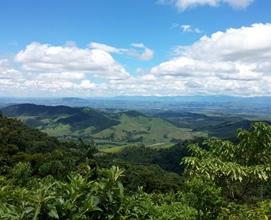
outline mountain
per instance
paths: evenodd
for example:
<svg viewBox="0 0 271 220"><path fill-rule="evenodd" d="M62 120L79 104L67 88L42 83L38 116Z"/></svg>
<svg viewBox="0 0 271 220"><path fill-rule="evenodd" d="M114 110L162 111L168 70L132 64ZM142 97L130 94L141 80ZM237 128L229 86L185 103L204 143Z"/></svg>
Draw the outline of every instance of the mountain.
<svg viewBox="0 0 271 220"><path fill-rule="evenodd" d="M1 153L13 154L18 151L28 152L32 153L37 152L47 152L57 148L59 148L60 144L58 140L53 137L49 137L47 134L43 133L36 129L32 129L26 126L21 122L17 120L4 117L0 113L0 149ZM6 159L2 157L0 161Z"/></svg>
<svg viewBox="0 0 271 220"><path fill-rule="evenodd" d="M230 139L236 136L237 129L241 128L245 129L249 129L255 120L253 118L249 119L239 116L225 115L224 116L220 115L219 116L213 115L208 115L204 114L187 112L171 111L165 111L154 114L155 116L169 121L178 127L184 127L192 129L194 131L200 131L206 133L210 136L218 137L224 139ZM270 122L266 120L259 120L265 122L270 124Z"/></svg>
<svg viewBox="0 0 271 220"><path fill-rule="evenodd" d="M43 105L27 104L19 104L17 105L12 105L1 109L2 112L6 115L10 117L27 116L44 116L63 115L67 115L74 114L80 112L81 109L77 108L73 108L66 106L47 106Z"/></svg>
<svg viewBox="0 0 271 220"><path fill-rule="evenodd" d="M69 140L69 139L76 140L79 138L86 140L94 139L100 146L125 145L133 143L143 143L149 146L153 146L157 147L162 146L167 146L171 143L177 142L181 140L186 140L198 137L206 136L206 134L200 131L194 131L190 128L178 127L167 120L156 117L147 116L137 111L101 111L87 107L50 106L29 104L19 104L6 107L1 109L4 115L11 117L16 117L32 128L36 128L52 136L62 139Z"/></svg>
<svg viewBox="0 0 271 220"><path fill-rule="evenodd" d="M119 124L119 121L112 119L108 117L104 114L102 113L89 108L84 108L86 109L81 109L81 111L71 115L71 116L57 120L57 123L68 125L70 125L74 130L81 129L85 129L89 127L95 127L96 130L99 131L115 125Z"/></svg>
<svg viewBox="0 0 271 220"><path fill-rule="evenodd" d="M42 130L58 124L65 126L70 126L71 130L74 131L91 127L97 130L102 130L120 123L116 120L112 119L108 117L103 113L90 108L79 108L64 106L50 106L30 104L17 104L19 105L14 105L3 108L1 110L3 114L9 117L16 117L22 120L28 125L32 127L36 127Z"/></svg>
<svg viewBox="0 0 271 220"><path fill-rule="evenodd" d="M139 114L132 113L123 112L125 113L120 113L118 118L120 122L118 125L108 128L94 135L96 139L100 139L111 140L115 142L127 142L131 143L136 142L141 142L146 144L155 146L164 145L164 144L181 140L185 140L192 139L195 137L205 136L201 131L193 132L192 129L186 128L179 128L174 125L170 122L162 119L153 117L149 117Z"/></svg>
<svg viewBox="0 0 271 220"><path fill-rule="evenodd" d="M32 103L37 105L58 106L60 105L74 107L90 107L97 109L112 109L125 111L126 110L134 110L143 112L147 114L156 111L162 111L191 112L210 115L210 114L214 114L223 116L238 115L242 117L252 117L257 120L271 120L270 111L271 113L271 96L267 97L242 97L220 96L165 96L167 97L159 96L145 96L141 97L127 96L122 96L118 97L90 97L80 98L76 97L52 98L40 98L4 97L0 97L0 107L3 107L17 104Z"/></svg>

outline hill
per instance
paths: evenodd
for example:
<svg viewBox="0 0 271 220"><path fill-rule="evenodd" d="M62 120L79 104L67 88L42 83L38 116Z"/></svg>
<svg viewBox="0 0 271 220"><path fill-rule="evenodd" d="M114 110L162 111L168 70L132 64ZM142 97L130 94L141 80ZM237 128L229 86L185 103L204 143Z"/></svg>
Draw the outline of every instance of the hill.
<svg viewBox="0 0 271 220"><path fill-rule="evenodd" d="M94 135L98 139L102 139L111 140L117 142L124 142L126 141L132 143L137 142L141 142L151 146L152 145L157 145L155 146L163 145L167 143L172 142L183 140L194 139L192 138L201 136L205 135L201 132L194 132L188 128L179 128L167 121L162 119L153 117L149 117L139 114L137 115L133 114L121 113L119 116L120 123L117 125L106 129Z"/></svg>
<svg viewBox="0 0 271 220"><path fill-rule="evenodd" d="M58 138L62 140L77 140L81 138L85 140L89 140L94 139L100 146L103 145L105 147L114 145L121 146L133 143L142 143L151 146L159 147L162 146L167 146L171 143L175 143L181 140L189 140L196 137L207 136L203 132L197 131L193 131L189 128L178 127L166 120L156 117L150 117L136 111L125 111L121 112L101 111L90 108L79 108L63 106L51 106L28 104L19 104L6 107L1 109L4 115L11 117L16 117L32 128L36 128L50 135Z"/></svg>
<svg viewBox="0 0 271 220"><path fill-rule="evenodd" d="M4 117L0 114L0 152L8 151L5 153L8 153L20 151L33 153L34 152L47 152L60 147L60 143L57 139L53 137L49 137L47 134L43 133L36 129L32 129L26 126L21 122L17 120Z"/></svg>
<svg viewBox="0 0 271 220"><path fill-rule="evenodd" d="M208 115L204 114L187 112L169 111L165 111L154 114L157 117L167 120L171 122L178 127L186 127L191 129L194 131L199 131L203 132L208 133L209 136L213 136L218 137L224 139L230 139L234 137L238 128L249 129L254 120L249 120L245 118L238 116L231 116L223 115L225 116L219 115L220 116L212 115ZM268 123L268 121L264 121Z"/></svg>
<svg viewBox="0 0 271 220"><path fill-rule="evenodd" d="M93 127L98 131L102 130L120 123L116 120L112 119L108 117L103 113L94 110L89 108L84 108L86 109L81 109L81 111L71 115L71 116L64 118L59 119L58 118L57 123L63 124L71 126L73 130L84 129L88 128L89 127Z"/></svg>
<svg viewBox="0 0 271 220"><path fill-rule="evenodd" d="M47 106L43 105L27 104L19 104L17 105L12 105L1 109L2 112L6 115L10 117L27 116L44 116L63 115L74 114L80 112L81 108L73 108L66 106Z"/></svg>

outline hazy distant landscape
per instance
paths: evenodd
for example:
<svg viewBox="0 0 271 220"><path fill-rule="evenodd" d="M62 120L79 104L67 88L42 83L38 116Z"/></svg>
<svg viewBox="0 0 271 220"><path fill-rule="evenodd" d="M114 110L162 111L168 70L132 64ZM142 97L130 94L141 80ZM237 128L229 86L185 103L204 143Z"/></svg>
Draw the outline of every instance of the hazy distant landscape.
<svg viewBox="0 0 271 220"><path fill-rule="evenodd" d="M30 103L40 105L47 105L52 106L61 105L73 107L89 107L97 109L127 110L138 110L143 112L152 114L152 112L167 111L173 111L197 113L201 113L211 115L238 115L259 118L263 117L264 118L270 116L271 106L271 97L244 97L222 96L179 96L171 97L173 96L165 97L144 96L138 97L130 96L123 96L121 97L107 97L85 98L9 98L0 98L0 106L7 106L15 104L19 104Z"/></svg>

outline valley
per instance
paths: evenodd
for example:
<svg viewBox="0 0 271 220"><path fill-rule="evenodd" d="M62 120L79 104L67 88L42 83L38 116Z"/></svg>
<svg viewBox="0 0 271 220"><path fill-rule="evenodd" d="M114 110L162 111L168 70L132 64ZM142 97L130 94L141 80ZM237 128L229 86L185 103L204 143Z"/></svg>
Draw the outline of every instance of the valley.
<svg viewBox="0 0 271 220"><path fill-rule="evenodd" d="M190 140L201 137L207 137L206 133L199 131L194 131L190 128L176 126L169 121L162 118L147 116L142 113L135 111L126 111L112 112L97 110L87 107L50 106L37 105L31 104L22 104L6 107L1 109L4 115L10 117L14 117L20 120L25 124L33 128L36 128L46 133L51 136L56 137L61 140L76 140L81 139L87 142L94 140L100 148L117 147L122 147L133 144L143 144L152 147L162 147L177 143L179 141Z"/></svg>
<svg viewBox="0 0 271 220"><path fill-rule="evenodd" d="M16 104L4 107L1 110L5 116L16 118L20 120L26 125L46 133L51 136L63 141L77 141L81 139L85 142L91 142L93 139L101 151L111 153L122 151L125 147L130 146L144 145L148 147L160 149L170 147L177 143L187 140L194 140L199 138L216 137L224 139L231 139L235 136L237 129L241 128L248 129L251 125L256 120L254 116L243 116L231 114L227 116L226 114L209 114L189 112L178 110L171 110L153 109L141 110L119 109L115 108L107 109L102 108L96 109L89 107L75 107L59 105L53 106L30 104ZM270 123L267 116L265 122Z"/></svg>

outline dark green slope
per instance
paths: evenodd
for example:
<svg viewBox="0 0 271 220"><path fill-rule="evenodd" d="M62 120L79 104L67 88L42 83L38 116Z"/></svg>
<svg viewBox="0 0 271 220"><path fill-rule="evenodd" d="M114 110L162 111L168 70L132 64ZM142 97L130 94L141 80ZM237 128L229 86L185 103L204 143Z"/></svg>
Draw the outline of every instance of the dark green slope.
<svg viewBox="0 0 271 220"><path fill-rule="evenodd" d="M238 121L233 121L235 122L228 121L221 123L217 125L211 125L203 127L199 128L201 129L194 129L203 131L208 132L209 136L213 136L225 139L230 139L236 136L236 133L239 128L248 129L250 128L253 122L248 120L242 120Z"/></svg>
<svg viewBox="0 0 271 220"><path fill-rule="evenodd" d="M17 105L12 105L1 109L4 115L11 117L16 117L24 115L25 116L44 116L63 115L68 115L77 113L81 111L81 109L79 108L73 108L66 106L49 106L30 104L19 104Z"/></svg>
<svg viewBox="0 0 271 220"><path fill-rule="evenodd" d="M119 121L112 119L108 117L102 113L91 109L85 109L69 117L59 119L57 122L58 123L69 125L75 130L80 129L85 129L92 126L95 127L96 131L100 131L109 127L119 124Z"/></svg>
<svg viewBox="0 0 271 220"><path fill-rule="evenodd" d="M49 106L30 104L19 104L6 107L1 110L3 114L9 117L17 117L21 119L24 123L31 127L43 129L49 127L53 126L55 127L60 124L66 125L70 126L71 130L74 131L80 129L84 129L89 127L93 127L98 131L118 124L119 122L106 116L104 113L88 108L76 108L65 106Z"/></svg>
<svg viewBox="0 0 271 220"><path fill-rule="evenodd" d="M167 111L156 114L156 116L167 120L179 127L185 127L193 129L193 131L200 131L208 133L209 136L213 136L225 139L227 139L235 137L236 132L238 128L249 129L253 121L245 119L241 117L227 116L215 116L196 113Z"/></svg>
<svg viewBox="0 0 271 220"><path fill-rule="evenodd" d="M236 122L242 120L242 118L238 117L231 117L215 116L211 116L203 114L198 113L184 112L167 111L156 114L155 116L168 120L175 124L176 126L181 127L187 127L193 129L200 129L203 127L212 126L216 126L223 123L227 121Z"/></svg>
<svg viewBox="0 0 271 220"><path fill-rule="evenodd" d="M254 122L255 121L245 120L239 120L241 121L236 121L230 122L232 121L227 121L223 123L213 126L209 126L203 127L200 129L195 129L198 130L208 132L209 136L213 136L218 137L224 139L231 139L235 137L236 135L237 130L241 128L244 129L249 130ZM271 123L267 121L263 121L266 122L264 123L271 124Z"/></svg>
<svg viewBox="0 0 271 220"><path fill-rule="evenodd" d="M129 110L131 111L126 111L120 114L124 114L127 115L129 117L140 117L138 116L148 117L142 113L141 113L137 111Z"/></svg>
<svg viewBox="0 0 271 220"><path fill-rule="evenodd" d="M17 150L27 152L46 152L56 148L60 145L59 141L56 138L50 137L47 134L43 133L36 129L31 129L26 126L21 122L17 120L4 117L0 114L0 150L17 151Z"/></svg>

